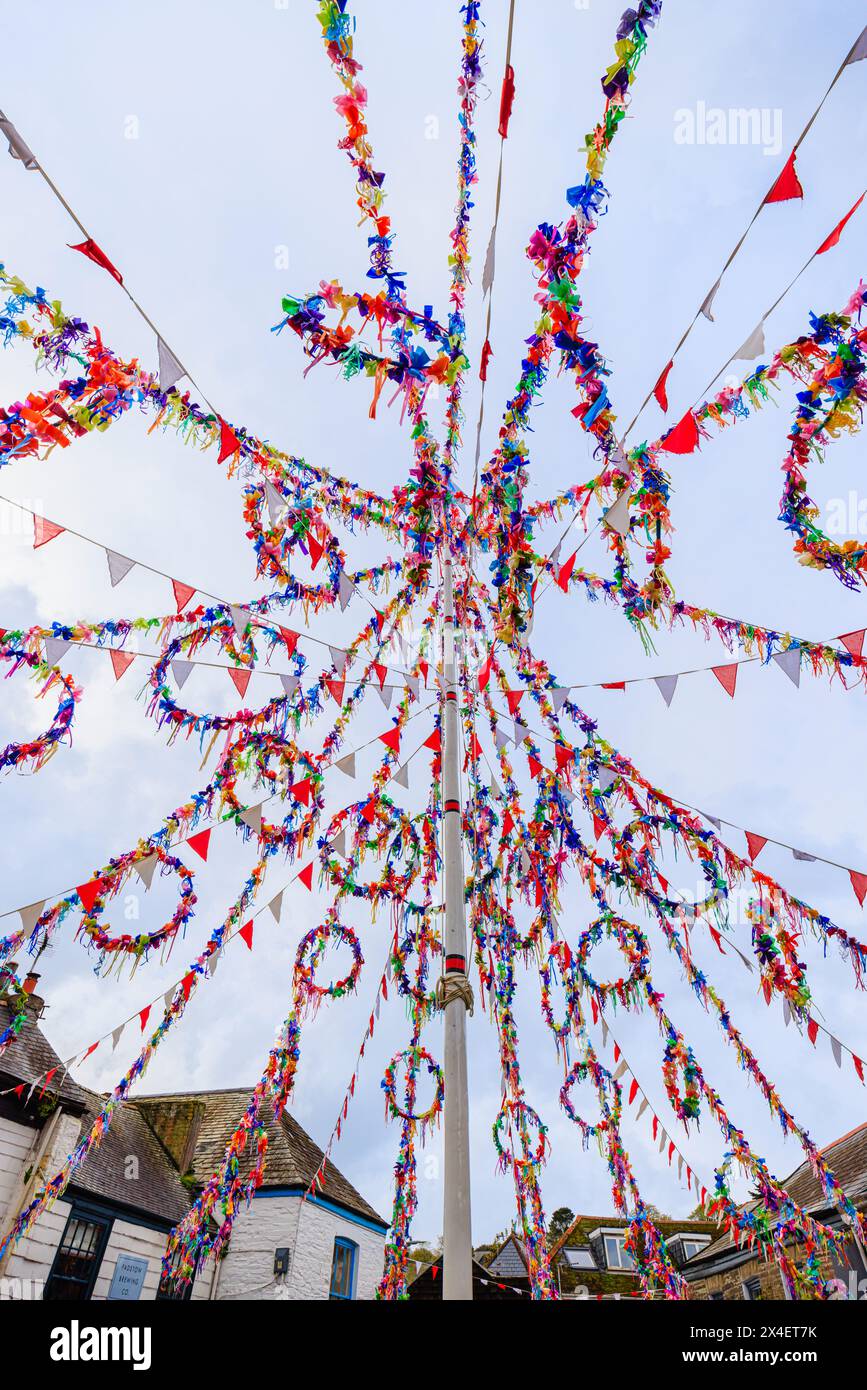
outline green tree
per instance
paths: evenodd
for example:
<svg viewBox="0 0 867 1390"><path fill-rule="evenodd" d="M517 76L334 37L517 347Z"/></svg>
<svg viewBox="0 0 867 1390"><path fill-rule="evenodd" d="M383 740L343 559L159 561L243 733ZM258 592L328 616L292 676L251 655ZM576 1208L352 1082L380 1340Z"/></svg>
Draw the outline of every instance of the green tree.
<svg viewBox="0 0 867 1390"><path fill-rule="evenodd" d="M555 1210L550 1219L548 1226L549 1245L553 1245L563 1237L575 1218L573 1212L567 1207L563 1206Z"/></svg>

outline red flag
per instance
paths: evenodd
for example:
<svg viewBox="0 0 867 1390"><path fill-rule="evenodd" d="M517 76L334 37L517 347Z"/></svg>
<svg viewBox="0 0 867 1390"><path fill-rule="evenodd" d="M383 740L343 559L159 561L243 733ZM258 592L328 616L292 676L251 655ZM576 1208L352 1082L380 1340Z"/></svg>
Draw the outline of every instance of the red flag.
<svg viewBox="0 0 867 1390"><path fill-rule="evenodd" d="M182 583L176 580L172 580L172 584L178 612L182 612L185 606L196 592L195 588Z"/></svg>
<svg viewBox="0 0 867 1390"><path fill-rule="evenodd" d="M385 680L387 673L387 669L384 665L377 663L373 663L373 668L379 680L380 688L383 689Z"/></svg>
<svg viewBox="0 0 867 1390"><path fill-rule="evenodd" d="M605 820L601 817L594 813L592 817L594 834L595 838L598 840L600 836L606 828Z"/></svg>
<svg viewBox="0 0 867 1390"><path fill-rule="evenodd" d="M726 953L723 947L721 936L718 930L717 930L708 924L709 931L715 943L721 954L725 955Z"/></svg>
<svg viewBox="0 0 867 1390"><path fill-rule="evenodd" d="M239 695L242 699L246 696L247 689L249 685L252 672L247 669L229 667L228 673L238 691Z"/></svg>
<svg viewBox="0 0 867 1390"><path fill-rule="evenodd" d="M435 730L424 743L423 746L430 749L436 753L441 753L441 734L439 730Z"/></svg>
<svg viewBox="0 0 867 1390"><path fill-rule="evenodd" d="M308 545L311 562L311 566L314 570L322 556L324 548L312 534L308 536Z"/></svg>
<svg viewBox="0 0 867 1390"><path fill-rule="evenodd" d="M116 681L120 679L135 659L135 654L116 650L110 650L110 657Z"/></svg>
<svg viewBox="0 0 867 1390"><path fill-rule="evenodd" d="M504 836L508 835L513 828L515 823L510 811L507 808L503 817L502 831Z"/></svg>
<svg viewBox="0 0 867 1390"><path fill-rule="evenodd" d="M325 683L327 689L337 704L342 706L345 687L345 680L329 679Z"/></svg>
<svg viewBox="0 0 867 1390"><path fill-rule="evenodd" d="M572 574L578 552L576 550L567 560L560 569L555 581L564 593L568 591L568 584Z"/></svg>
<svg viewBox="0 0 867 1390"><path fill-rule="evenodd" d="M376 805L372 798L362 807L360 813L363 818L368 824L372 824L376 813Z"/></svg>
<svg viewBox="0 0 867 1390"><path fill-rule="evenodd" d="M803 197L803 190L795 169L796 150L793 150L776 181L764 199L765 204L780 202Z"/></svg>
<svg viewBox="0 0 867 1390"><path fill-rule="evenodd" d="M522 688L518 690L507 690L506 695L507 703L510 715L514 718L517 712L518 707L525 692Z"/></svg>
<svg viewBox="0 0 867 1390"><path fill-rule="evenodd" d="M197 833L188 838L187 842L192 849L206 862L208 857L209 845L209 841L211 832L210 828Z"/></svg>
<svg viewBox="0 0 867 1390"><path fill-rule="evenodd" d="M670 1167L675 1148L675 1145L673 1141L670 1141L669 1145L668 1154L668 1162Z"/></svg>
<svg viewBox="0 0 867 1390"><path fill-rule="evenodd" d="M240 442L231 427L222 418L218 416L220 425L220 445L218 457L218 463L222 463L237 452L240 448Z"/></svg>
<svg viewBox="0 0 867 1390"><path fill-rule="evenodd" d="M253 949L253 934L254 924L252 919L251 919L241 927L238 934L245 943L250 951Z"/></svg>
<svg viewBox="0 0 867 1390"><path fill-rule="evenodd" d="M139 1016L141 1024L141 1029L142 1033L145 1031L151 1010L151 1005L148 1005L139 1012Z"/></svg>
<svg viewBox="0 0 867 1390"><path fill-rule="evenodd" d="M815 1046L816 1039L818 1032L818 1024L811 1016L808 1020L807 1031L810 1042Z"/></svg>
<svg viewBox="0 0 867 1390"><path fill-rule="evenodd" d="M679 422L664 437L659 446L661 452L668 452L682 455L694 452L699 443L699 434L696 420L693 412L689 409Z"/></svg>
<svg viewBox="0 0 867 1390"><path fill-rule="evenodd" d="M498 131L502 138L506 139L508 135L508 128L512 112L515 93L514 68L511 64L507 64L504 75L501 91L501 96Z"/></svg>
<svg viewBox="0 0 867 1390"><path fill-rule="evenodd" d="M384 743L395 755L399 755L400 749L400 730L396 727L379 736L380 741Z"/></svg>
<svg viewBox="0 0 867 1390"><path fill-rule="evenodd" d="M294 654L299 638L299 634L291 630L281 627L280 632L286 646L287 654L290 658Z"/></svg>
<svg viewBox="0 0 867 1390"><path fill-rule="evenodd" d="M818 248L815 254L818 256L824 253L838 244L841 233L846 224L855 213L865 197L864 192L850 210Z"/></svg>
<svg viewBox="0 0 867 1390"><path fill-rule="evenodd" d="M735 691L738 667L736 663L711 668L713 673L716 677L728 695L733 699Z"/></svg>
<svg viewBox="0 0 867 1390"><path fill-rule="evenodd" d="M64 528L42 517L34 515L34 537L33 548L39 548L64 532Z"/></svg>
<svg viewBox="0 0 867 1390"><path fill-rule="evenodd" d="M863 1066L862 1061L857 1055L853 1054L853 1063L857 1074L862 1083L864 1082Z"/></svg>
<svg viewBox="0 0 867 1390"><path fill-rule="evenodd" d="M195 976L194 972L190 970L183 978L181 982L181 986L184 996L185 1003L189 1001L192 986Z"/></svg>
<svg viewBox="0 0 867 1390"><path fill-rule="evenodd" d="M93 240L89 238L80 244L68 244L70 248L79 252L110 273L119 284L123 285L123 279L120 273L105 254Z"/></svg>
<svg viewBox="0 0 867 1390"><path fill-rule="evenodd" d="M82 1063L97 1049L99 1045L99 1040L93 1044L91 1044L87 1051L82 1059Z"/></svg>
<svg viewBox="0 0 867 1390"><path fill-rule="evenodd" d="M863 629L842 635L838 638L852 657L856 660L861 659L865 635L865 630Z"/></svg>
<svg viewBox="0 0 867 1390"><path fill-rule="evenodd" d="M670 360L664 369L653 389L653 394L657 401L660 407L664 412L668 412L667 383L667 378L673 366L673 360Z"/></svg>
<svg viewBox="0 0 867 1390"><path fill-rule="evenodd" d="M620 1057L620 1051L619 1047L615 1042L614 1049L614 1058L615 1064L619 1061Z"/></svg>
<svg viewBox="0 0 867 1390"><path fill-rule="evenodd" d="M542 771L542 765L540 761L532 755L528 755L528 763L530 774L533 778L538 778Z"/></svg>
<svg viewBox="0 0 867 1390"><path fill-rule="evenodd" d="M103 890L103 882L101 878L96 878L82 885L78 886L76 890L87 915L91 915L96 899Z"/></svg>
<svg viewBox="0 0 867 1390"><path fill-rule="evenodd" d="M557 770L562 771L569 767L574 765L574 748L557 745L555 749L555 755Z"/></svg>
<svg viewBox="0 0 867 1390"><path fill-rule="evenodd" d="M486 338L482 351L479 373L479 377L482 382L486 382L487 378L487 371L490 359L492 355L492 348L489 339Z"/></svg>
<svg viewBox="0 0 867 1390"><path fill-rule="evenodd" d="M312 788L312 781L309 777L292 784L289 788L290 793L307 807L310 803L311 794Z"/></svg>
<svg viewBox="0 0 867 1390"><path fill-rule="evenodd" d="M310 892L312 890L312 883L313 863L311 862L299 873L298 878Z"/></svg>
<svg viewBox="0 0 867 1390"><path fill-rule="evenodd" d="M853 889L861 907L864 905L865 894L867 894L867 874L850 869L849 874Z"/></svg>
<svg viewBox="0 0 867 1390"><path fill-rule="evenodd" d="M633 1078L628 1097L628 1105L632 1105L633 1102L638 1091L638 1084L637 1079Z"/></svg>
<svg viewBox="0 0 867 1390"><path fill-rule="evenodd" d="M480 691L484 690L487 686L489 682L493 656L489 653L478 674L478 686Z"/></svg>
<svg viewBox="0 0 867 1390"><path fill-rule="evenodd" d="M751 862L755 861L767 842L767 838L749 831L745 831L749 854Z"/></svg>

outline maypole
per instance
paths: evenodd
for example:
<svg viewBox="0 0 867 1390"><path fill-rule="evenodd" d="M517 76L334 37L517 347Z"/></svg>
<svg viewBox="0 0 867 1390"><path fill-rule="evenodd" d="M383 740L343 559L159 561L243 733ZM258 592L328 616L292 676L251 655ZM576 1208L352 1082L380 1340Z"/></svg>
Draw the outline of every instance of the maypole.
<svg viewBox="0 0 867 1390"><path fill-rule="evenodd" d="M470 1199L469 1114L466 1038L467 1011L472 1009L472 992L466 972L466 928L459 769L459 740L458 691L452 564L449 552L443 558L443 680L442 684L443 780L443 845L445 900L444 972L439 981L438 995L444 1021L444 1191L443 1298L449 1300L472 1300L472 1255Z"/></svg>

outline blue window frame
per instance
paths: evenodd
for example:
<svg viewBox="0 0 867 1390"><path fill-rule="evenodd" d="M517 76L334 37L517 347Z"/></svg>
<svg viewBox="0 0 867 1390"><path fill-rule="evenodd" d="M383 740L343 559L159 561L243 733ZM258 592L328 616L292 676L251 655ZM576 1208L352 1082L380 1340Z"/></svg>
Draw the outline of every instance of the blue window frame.
<svg viewBox="0 0 867 1390"><path fill-rule="evenodd" d="M336 1237L334 1245L330 1289L330 1300L349 1301L355 1298L355 1288L358 1247L355 1243L343 1237Z"/></svg>

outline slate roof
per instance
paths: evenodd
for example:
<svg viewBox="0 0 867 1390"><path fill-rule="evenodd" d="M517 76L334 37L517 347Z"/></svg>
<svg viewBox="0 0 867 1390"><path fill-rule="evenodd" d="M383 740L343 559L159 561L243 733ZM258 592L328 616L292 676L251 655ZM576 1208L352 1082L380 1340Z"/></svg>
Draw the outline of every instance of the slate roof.
<svg viewBox="0 0 867 1390"><path fill-rule="evenodd" d="M134 1105L126 1104L116 1110L109 1128L98 1146L92 1149L72 1180L71 1188L101 1200L114 1202L173 1224L181 1220L191 1206L191 1195L181 1181L179 1172L168 1154ZM87 1091L88 1103L82 1121L82 1134L91 1127L103 1104L103 1097ZM134 1167L129 1162L133 1157L136 1161Z"/></svg>
<svg viewBox="0 0 867 1390"><path fill-rule="evenodd" d="M89 1094L68 1075L63 1075L63 1064L37 1024L43 1004L37 996L31 996L27 1007L27 1017L20 1033L11 1040L0 1055L0 1073L13 1078L16 1083L25 1082L28 1086L42 1082L49 1072L56 1068L56 1074L48 1088L48 1094L57 1095L70 1109L86 1106ZM4 1033L14 1017L14 1011L5 999L0 999L0 1033Z"/></svg>
<svg viewBox="0 0 867 1390"><path fill-rule="evenodd" d="M527 1277L528 1262L525 1243L512 1231L501 1245L488 1265L488 1269L494 1274L501 1278L514 1276L519 1277Z"/></svg>
<svg viewBox="0 0 867 1390"><path fill-rule="evenodd" d="M199 1184L204 1184L220 1166L229 1138L238 1125L247 1107L253 1086L218 1091L168 1094L138 1097L131 1103L140 1111L179 1165L183 1164ZM278 1122L269 1112L266 1124L268 1143L264 1188L307 1188L318 1170L324 1154L292 1116L285 1113ZM388 1224L329 1160L319 1195L385 1228Z"/></svg>
<svg viewBox="0 0 867 1390"><path fill-rule="evenodd" d="M549 1252L552 1262L564 1247L586 1247L589 1235L598 1229L613 1230L624 1229L628 1223L626 1218L612 1215L600 1216L590 1216L579 1214L574 1219L569 1228ZM719 1230L718 1222L701 1218L683 1217L679 1218L653 1216L654 1224L667 1241L680 1232L691 1235L714 1234Z"/></svg>
<svg viewBox="0 0 867 1390"><path fill-rule="evenodd" d="M849 1198L857 1206L863 1206L867 1200L867 1121L824 1149L821 1153ZM780 1184L801 1207L814 1214L832 1208L807 1159ZM697 1268L732 1251L734 1243L730 1234L726 1232L687 1262L686 1273L698 1276L704 1274L704 1269ZM755 1202L746 1204L745 1209L751 1210Z"/></svg>

